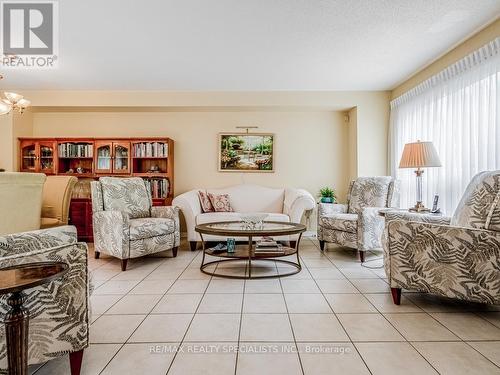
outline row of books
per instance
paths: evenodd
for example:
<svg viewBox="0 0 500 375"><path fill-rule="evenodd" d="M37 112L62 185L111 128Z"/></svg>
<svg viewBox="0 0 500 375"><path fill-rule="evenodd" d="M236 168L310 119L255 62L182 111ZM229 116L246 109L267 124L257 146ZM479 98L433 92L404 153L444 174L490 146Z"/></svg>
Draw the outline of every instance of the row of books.
<svg viewBox="0 0 500 375"><path fill-rule="evenodd" d="M66 143L62 143L58 145L58 151L59 157L93 157L93 144L84 144Z"/></svg>
<svg viewBox="0 0 500 375"><path fill-rule="evenodd" d="M135 143L133 147L134 147L133 152L134 150L134 157L168 157L168 143L152 142L145 142L143 143Z"/></svg>
<svg viewBox="0 0 500 375"><path fill-rule="evenodd" d="M276 241L270 237L263 237L258 241L256 242L255 253L255 254L276 253L284 253L284 250L281 244Z"/></svg>
<svg viewBox="0 0 500 375"><path fill-rule="evenodd" d="M146 179L145 181L151 192L152 196L152 198L166 198L168 194L169 188L169 183L168 179Z"/></svg>

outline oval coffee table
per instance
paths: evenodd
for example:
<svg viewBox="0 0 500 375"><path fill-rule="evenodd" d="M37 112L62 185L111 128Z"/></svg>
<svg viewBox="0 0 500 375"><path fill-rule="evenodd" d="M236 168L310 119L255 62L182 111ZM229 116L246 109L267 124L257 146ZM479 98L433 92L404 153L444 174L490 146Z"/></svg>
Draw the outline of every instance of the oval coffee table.
<svg viewBox="0 0 500 375"><path fill-rule="evenodd" d="M251 227L249 227L240 221L230 221L228 222L216 222L196 225L195 229L200 235L203 246L203 256L200 270L206 274L213 276L240 279L256 279L273 278L292 275L301 271L301 266L299 256L299 247L302 234L306 229L305 225L301 224L284 222L266 221ZM299 235L294 247L290 247L282 246L280 252L276 252L256 253L253 241L255 237L259 237L268 236L272 237L279 236L288 236L291 235ZM248 245L236 245L235 252L216 252L206 246L206 242L203 237L204 234L218 236L236 238L246 237L248 240ZM252 260L277 262L292 266L292 271L282 274L252 276ZM248 276L230 275L217 272L217 266L212 273L205 268L213 265L217 265L228 262L240 261L246 259L248 267ZM223 258L213 261L205 262L206 255ZM291 255L296 255L297 262L278 258L290 256Z"/></svg>

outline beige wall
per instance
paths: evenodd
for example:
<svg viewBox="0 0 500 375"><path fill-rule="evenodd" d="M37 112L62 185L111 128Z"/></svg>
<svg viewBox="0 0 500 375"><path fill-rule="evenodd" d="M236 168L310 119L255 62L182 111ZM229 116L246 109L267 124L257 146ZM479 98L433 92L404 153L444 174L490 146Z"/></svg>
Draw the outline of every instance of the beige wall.
<svg viewBox="0 0 500 375"><path fill-rule="evenodd" d="M13 171L15 167L14 162L15 144L13 141L13 116L11 113L7 115L0 115L0 169L4 169L8 171Z"/></svg>
<svg viewBox="0 0 500 375"><path fill-rule="evenodd" d="M34 114L33 129L33 137L121 137L168 136L175 140L175 193L178 194L197 187L218 187L241 183L253 183L276 187L285 186L303 187L314 194L324 185L335 185L343 197L349 176L347 159L348 151L348 125L344 120L344 113L336 111L301 111L285 112L233 111L215 112L202 111L198 112L51 112ZM275 163L276 173L222 173L217 171L217 136L219 132L236 131L236 125L258 125L258 132L270 132L276 134Z"/></svg>
<svg viewBox="0 0 500 375"><path fill-rule="evenodd" d="M496 38L500 36L500 19L497 20L460 44L426 67L419 71L392 90L391 97L393 99L399 96L447 67Z"/></svg>

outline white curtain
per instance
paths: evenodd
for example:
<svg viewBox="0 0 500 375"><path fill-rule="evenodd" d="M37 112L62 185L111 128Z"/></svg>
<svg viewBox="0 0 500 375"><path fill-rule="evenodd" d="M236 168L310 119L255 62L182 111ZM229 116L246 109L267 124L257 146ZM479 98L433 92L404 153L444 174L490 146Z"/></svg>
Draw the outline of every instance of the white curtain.
<svg viewBox="0 0 500 375"><path fill-rule="evenodd" d="M443 167L426 169L423 175L423 195L425 204L431 207L434 194L440 194L440 209L451 216L467 185L473 176L480 171L500 169L500 37L485 46L414 88L391 102L390 135L390 166L392 175L402 181L401 207L412 207L415 203L415 175L412 169L398 169L400 157L405 143L417 141L432 141L437 149Z"/></svg>

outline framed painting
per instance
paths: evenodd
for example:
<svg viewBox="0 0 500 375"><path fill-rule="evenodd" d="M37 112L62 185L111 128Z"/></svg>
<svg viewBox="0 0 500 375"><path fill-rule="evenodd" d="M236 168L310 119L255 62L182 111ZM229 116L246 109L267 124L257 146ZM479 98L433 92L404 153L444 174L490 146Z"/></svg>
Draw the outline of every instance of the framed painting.
<svg viewBox="0 0 500 375"><path fill-rule="evenodd" d="M219 156L218 161L219 165L218 170L222 172L274 172L274 146L275 136L271 133L219 133Z"/></svg>

